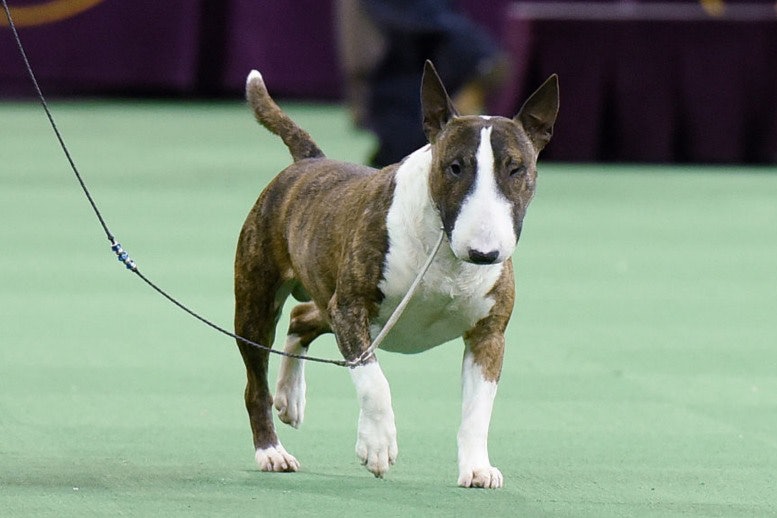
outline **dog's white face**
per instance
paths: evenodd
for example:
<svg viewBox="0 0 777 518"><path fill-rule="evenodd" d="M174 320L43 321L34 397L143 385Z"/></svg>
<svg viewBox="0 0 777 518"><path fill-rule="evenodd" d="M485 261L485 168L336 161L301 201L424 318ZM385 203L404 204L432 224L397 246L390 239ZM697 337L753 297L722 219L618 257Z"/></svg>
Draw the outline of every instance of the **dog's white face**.
<svg viewBox="0 0 777 518"><path fill-rule="evenodd" d="M453 253L461 260L477 264L490 264L502 262L511 256L518 241L524 216L535 191L536 167L536 153L529 139L523 135L514 120L498 117L458 117L449 122L438 135L433 150L433 163L430 178L430 194L440 214L444 230L448 236Z"/></svg>
<svg viewBox="0 0 777 518"><path fill-rule="evenodd" d="M460 260L477 264L492 264L505 261L511 256L519 239L526 210L535 192L537 156L550 139L558 108L558 90L556 77L552 76L533 94L514 118L466 116L458 117L433 67L427 63L422 84L422 100L425 132L432 146L432 163L429 180L430 195L438 211L453 252Z"/></svg>

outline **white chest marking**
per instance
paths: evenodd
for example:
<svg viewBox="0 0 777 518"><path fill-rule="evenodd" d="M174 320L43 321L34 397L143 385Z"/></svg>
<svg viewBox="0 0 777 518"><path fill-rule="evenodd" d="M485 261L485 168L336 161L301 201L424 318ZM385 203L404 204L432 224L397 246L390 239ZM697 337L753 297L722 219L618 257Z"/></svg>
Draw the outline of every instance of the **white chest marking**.
<svg viewBox="0 0 777 518"><path fill-rule="evenodd" d="M488 315L495 301L488 295L502 273L503 264L483 266L465 263L454 256L446 240L425 276L418 290L400 319L381 345L382 349L407 353L421 352L460 336L478 321ZM428 146L412 154L397 171L394 198L387 217L389 248L384 267L384 278L378 286L385 296L371 330L374 338L404 295L428 256L440 232L441 222L429 196L428 179L431 161L431 152Z"/></svg>
<svg viewBox="0 0 777 518"><path fill-rule="evenodd" d="M497 260L501 262L507 259L513 252L517 242L514 225L512 204L500 190L496 182L494 153L491 141L492 125L481 129L480 142L476 153L477 171L474 188L462 205L451 234L452 248L458 257L467 257L470 249L479 251L483 253L498 252Z"/></svg>

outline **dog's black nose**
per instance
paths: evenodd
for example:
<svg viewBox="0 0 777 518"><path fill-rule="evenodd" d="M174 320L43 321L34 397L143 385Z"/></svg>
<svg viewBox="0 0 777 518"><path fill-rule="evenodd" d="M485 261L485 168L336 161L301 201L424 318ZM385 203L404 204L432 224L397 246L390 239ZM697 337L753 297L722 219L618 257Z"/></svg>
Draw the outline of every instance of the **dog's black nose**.
<svg viewBox="0 0 777 518"><path fill-rule="evenodd" d="M500 253L496 250L485 253L474 249L469 249L469 255L470 261L475 264L479 264L483 265L488 264L493 264L496 260Z"/></svg>

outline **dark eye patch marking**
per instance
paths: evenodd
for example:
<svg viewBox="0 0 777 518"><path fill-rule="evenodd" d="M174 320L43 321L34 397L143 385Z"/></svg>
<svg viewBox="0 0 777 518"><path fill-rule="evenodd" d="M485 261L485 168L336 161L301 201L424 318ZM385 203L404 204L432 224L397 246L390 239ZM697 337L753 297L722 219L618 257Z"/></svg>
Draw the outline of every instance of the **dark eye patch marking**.
<svg viewBox="0 0 777 518"><path fill-rule="evenodd" d="M433 149L433 163L430 175L430 192L433 201L440 214L444 229L449 239L463 202L475 187L477 165L475 155L480 139L480 131L483 125L474 125L470 123L462 123L460 119L453 119L440 134Z"/></svg>

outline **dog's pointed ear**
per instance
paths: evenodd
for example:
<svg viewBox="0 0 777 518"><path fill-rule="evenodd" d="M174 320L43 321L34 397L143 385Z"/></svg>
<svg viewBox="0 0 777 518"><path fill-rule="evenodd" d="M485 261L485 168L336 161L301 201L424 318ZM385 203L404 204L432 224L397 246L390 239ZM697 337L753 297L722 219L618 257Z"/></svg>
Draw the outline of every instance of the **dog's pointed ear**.
<svg viewBox="0 0 777 518"><path fill-rule="evenodd" d="M524 104L513 120L521 124L528 135L537 151L542 150L552 137L554 124L558 113L559 105L558 75L553 74L534 92Z"/></svg>
<svg viewBox="0 0 777 518"><path fill-rule="evenodd" d="M433 143L439 133L449 120L458 115L431 61L427 60L424 66L421 88L421 100L423 119L423 130L429 142Z"/></svg>

